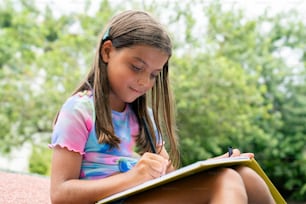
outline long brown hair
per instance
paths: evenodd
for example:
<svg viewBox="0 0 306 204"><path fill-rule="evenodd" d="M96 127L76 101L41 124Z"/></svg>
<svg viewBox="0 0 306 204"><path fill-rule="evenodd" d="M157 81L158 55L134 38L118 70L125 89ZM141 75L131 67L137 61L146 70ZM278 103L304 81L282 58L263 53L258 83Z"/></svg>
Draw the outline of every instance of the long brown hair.
<svg viewBox="0 0 306 204"><path fill-rule="evenodd" d="M113 17L100 36L95 57L94 63L86 78L72 94L82 91L92 89L93 93L96 116L96 130L99 143L106 143L113 147L118 147L120 140L114 133L111 114L111 110L109 102L109 95L110 87L107 76L107 65L103 60L101 54L101 50L103 43L107 40L111 40L114 47L117 49L138 45L149 45L160 49L169 55L169 59L172 54L172 48L171 41L163 26L147 13L142 11L125 11ZM140 125L140 134L138 137L137 144L140 149L140 153L151 151L150 145L144 133L144 125L141 118L147 121L149 131L155 145L157 140L148 111L148 107L152 107L153 117L158 131L169 144L170 149L169 154L174 166L179 166L179 158L178 143L175 131L176 129L174 111L174 103L169 81L169 64L166 62L151 91L140 97L130 104L137 117Z"/></svg>

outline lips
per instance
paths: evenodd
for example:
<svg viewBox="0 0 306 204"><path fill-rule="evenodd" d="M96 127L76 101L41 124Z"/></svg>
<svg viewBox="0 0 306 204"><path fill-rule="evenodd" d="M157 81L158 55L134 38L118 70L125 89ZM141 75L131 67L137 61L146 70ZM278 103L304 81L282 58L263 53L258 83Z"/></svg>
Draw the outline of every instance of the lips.
<svg viewBox="0 0 306 204"><path fill-rule="evenodd" d="M142 91L135 89L132 87L130 87L130 89L139 94L143 94L145 92L143 91Z"/></svg>

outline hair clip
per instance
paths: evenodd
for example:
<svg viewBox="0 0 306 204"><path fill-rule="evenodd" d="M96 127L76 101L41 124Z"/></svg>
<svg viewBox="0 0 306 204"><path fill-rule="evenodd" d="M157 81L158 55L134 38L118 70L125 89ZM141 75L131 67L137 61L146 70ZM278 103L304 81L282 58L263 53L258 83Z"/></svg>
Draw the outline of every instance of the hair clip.
<svg viewBox="0 0 306 204"><path fill-rule="evenodd" d="M104 34L102 40L103 41L107 40L111 37L109 35L110 29L109 27Z"/></svg>

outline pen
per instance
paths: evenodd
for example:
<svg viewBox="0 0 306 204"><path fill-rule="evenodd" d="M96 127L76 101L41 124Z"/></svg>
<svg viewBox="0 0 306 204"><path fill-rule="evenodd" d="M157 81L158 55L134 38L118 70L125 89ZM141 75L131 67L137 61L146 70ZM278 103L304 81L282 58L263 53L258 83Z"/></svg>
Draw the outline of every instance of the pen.
<svg viewBox="0 0 306 204"><path fill-rule="evenodd" d="M230 147L228 147L228 153L229 157L231 157L233 153L233 149L230 145Z"/></svg>
<svg viewBox="0 0 306 204"><path fill-rule="evenodd" d="M156 153L156 149L154 144L153 143L152 135L150 133L148 129L148 125L145 119L143 118L142 117L143 122L146 135L148 138L151 148L152 152L155 153Z"/></svg>

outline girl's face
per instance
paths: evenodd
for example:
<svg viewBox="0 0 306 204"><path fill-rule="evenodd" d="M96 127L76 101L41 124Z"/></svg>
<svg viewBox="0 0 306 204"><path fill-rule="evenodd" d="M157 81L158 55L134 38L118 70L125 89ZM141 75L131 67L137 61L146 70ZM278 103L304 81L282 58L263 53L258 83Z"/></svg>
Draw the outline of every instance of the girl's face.
<svg viewBox="0 0 306 204"><path fill-rule="evenodd" d="M118 49L112 46L111 41L106 41L103 45L102 52L102 56L105 63L108 63L108 77L111 89L110 92L110 103L113 110L119 111L123 111L126 103L130 103L132 102L152 88L155 83L156 78L162 70L169 57L166 53L157 48L144 45L136 45L131 47Z"/></svg>

